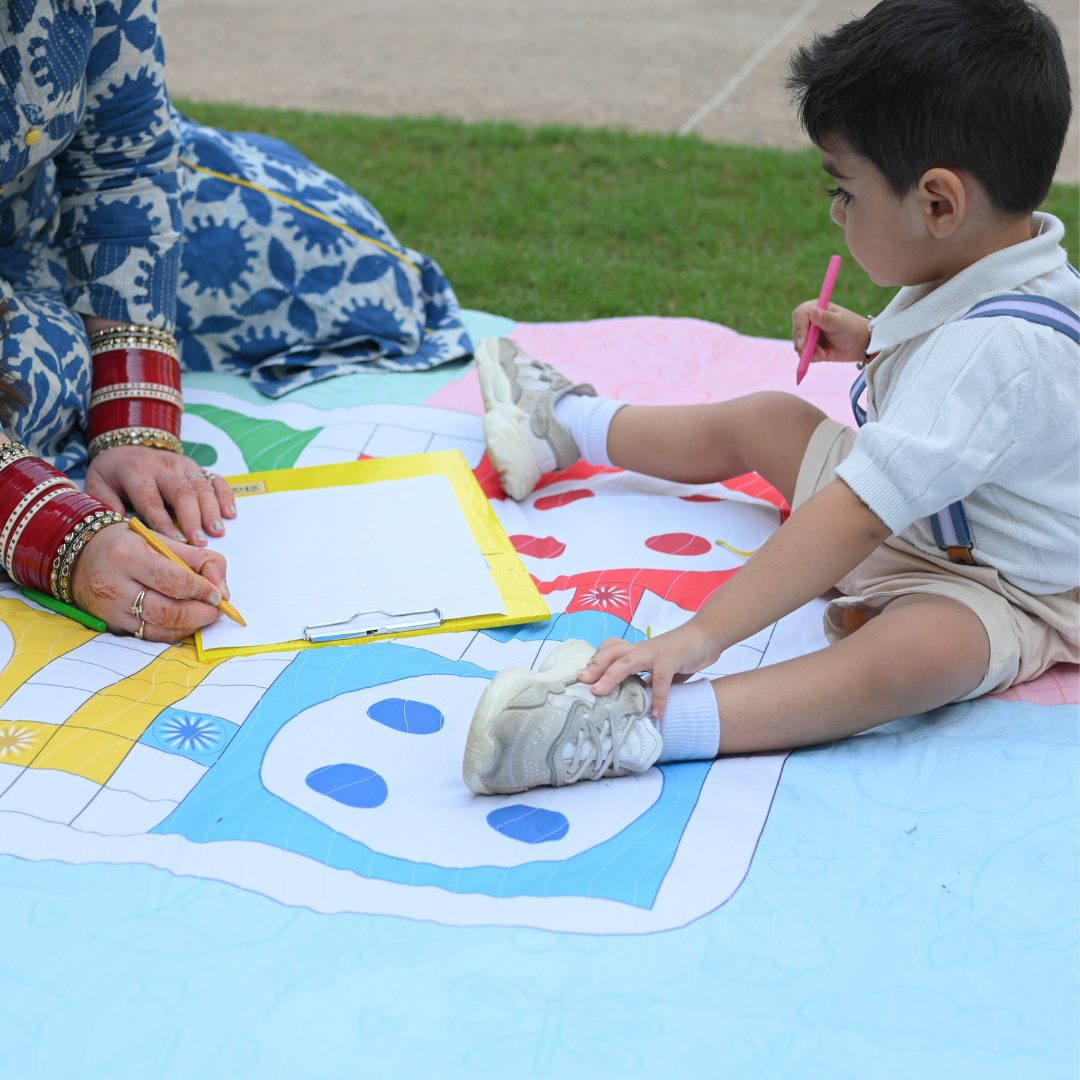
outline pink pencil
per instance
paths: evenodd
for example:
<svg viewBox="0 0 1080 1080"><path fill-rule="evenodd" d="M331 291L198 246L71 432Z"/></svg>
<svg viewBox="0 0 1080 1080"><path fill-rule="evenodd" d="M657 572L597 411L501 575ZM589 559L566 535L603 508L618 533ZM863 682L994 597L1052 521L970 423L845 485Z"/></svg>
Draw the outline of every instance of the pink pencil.
<svg viewBox="0 0 1080 1080"><path fill-rule="evenodd" d="M834 255L830 259L821 291L817 303L817 308L827 310L842 263L842 258L838 255ZM820 329L816 324L811 324L801 354L796 376L797 386L801 383L807 372L818 342L820 334Z"/></svg>

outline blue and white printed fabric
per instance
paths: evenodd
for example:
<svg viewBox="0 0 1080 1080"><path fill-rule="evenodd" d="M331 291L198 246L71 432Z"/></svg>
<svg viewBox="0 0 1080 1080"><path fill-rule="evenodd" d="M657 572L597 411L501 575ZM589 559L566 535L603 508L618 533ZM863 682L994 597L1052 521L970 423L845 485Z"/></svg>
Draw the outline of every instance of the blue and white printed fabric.
<svg viewBox="0 0 1080 1080"><path fill-rule="evenodd" d="M248 372L259 391L272 397L323 378L352 371L360 361L370 369L401 371L424 369L469 355L472 348L452 289L436 262L401 246L375 208L336 178L316 167L288 144L259 134L226 134L178 117L182 142L180 171L183 230L177 312L177 330L185 369L196 371Z"/></svg>
<svg viewBox="0 0 1080 1080"><path fill-rule="evenodd" d="M171 108L164 82L164 57L153 0L17 0L0 12L0 293L8 309L0 356L28 388L30 401L19 415L19 428L35 452L76 475L85 467L84 425L89 385L89 352L81 315L91 315L175 329L186 368L249 374L259 391L275 397L301 385L356 369L419 370L469 355L471 348L453 292L436 263L401 246L372 205L285 144L257 135L226 135L185 120Z"/></svg>

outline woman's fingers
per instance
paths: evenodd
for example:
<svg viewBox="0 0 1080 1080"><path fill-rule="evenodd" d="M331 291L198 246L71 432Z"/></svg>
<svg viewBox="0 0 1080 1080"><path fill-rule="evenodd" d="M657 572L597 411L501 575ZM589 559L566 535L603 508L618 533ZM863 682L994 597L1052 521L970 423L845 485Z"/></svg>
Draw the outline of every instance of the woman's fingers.
<svg viewBox="0 0 1080 1080"><path fill-rule="evenodd" d="M85 492L103 502L111 509L119 513L125 513L126 509L121 494L115 490L102 478L88 475L85 485Z"/></svg>
<svg viewBox="0 0 1080 1080"><path fill-rule="evenodd" d="M198 546L206 546L209 536L225 535L222 517L236 517L235 499L230 487L223 479L202 469L187 456L149 447L114 447L97 456L91 464L87 476L87 490L99 495L112 506L116 498L126 498L154 529L164 536L177 537ZM164 504L171 506L182 531L178 533ZM113 494L113 499L107 499L98 489L104 483Z"/></svg>
<svg viewBox="0 0 1080 1080"><path fill-rule="evenodd" d="M167 597L175 599L196 601L215 608L220 604L222 598L221 587L191 569L185 569L148 548L148 553L140 563L133 568L132 573L139 581Z"/></svg>
<svg viewBox="0 0 1080 1080"><path fill-rule="evenodd" d="M144 597L142 618L150 625L160 629L184 636L201 627L208 625L217 619L219 612L217 608L208 604L193 600L177 600L155 590L147 589Z"/></svg>
<svg viewBox="0 0 1080 1080"><path fill-rule="evenodd" d="M209 581L221 591L225 599L229 599L229 591L226 579L226 560L221 554L206 548L197 548L189 545L169 542L170 548L191 567L194 572Z"/></svg>
<svg viewBox="0 0 1080 1080"><path fill-rule="evenodd" d="M111 631L137 633L142 625L143 639L161 642L174 642L217 619L221 594L220 586L192 570L175 564L154 550L134 532L123 526L110 526L94 536L80 554L73 569L72 584L76 601L80 607L103 619ZM225 561L218 555L174 543L170 547L188 563L194 562L223 579ZM136 603L142 592L141 609Z"/></svg>
<svg viewBox="0 0 1080 1080"><path fill-rule="evenodd" d="M127 492L133 508L149 527L165 538L177 539L183 542L187 539L184 533L177 529L160 495L158 486L152 477L140 477L137 486Z"/></svg>
<svg viewBox="0 0 1080 1080"><path fill-rule="evenodd" d="M234 519L237 515L235 496L229 483L222 477L215 474L211 474L213 478L211 482L216 499L222 516L229 519Z"/></svg>
<svg viewBox="0 0 1080 1080"><path fill-rule="evenodd" d="M193 486L198 502L202 523L207 532L216 537L224 535L225 529L221 519L222 511L218 494L214 481L203 472L198 472L185 477Z"/></svg>
<svg viewBox="0 0 1080 1080"><path fill-rule="evenodd" d="M171 471L159 477L158 483L164 496L171 504L181 531L189 543L204 548L209 542L206 534L203 530L203 515L199 496L192 479L178 475ZM209 482L197 472L191 477L198 477L203 487L209 490Z"/></svg>

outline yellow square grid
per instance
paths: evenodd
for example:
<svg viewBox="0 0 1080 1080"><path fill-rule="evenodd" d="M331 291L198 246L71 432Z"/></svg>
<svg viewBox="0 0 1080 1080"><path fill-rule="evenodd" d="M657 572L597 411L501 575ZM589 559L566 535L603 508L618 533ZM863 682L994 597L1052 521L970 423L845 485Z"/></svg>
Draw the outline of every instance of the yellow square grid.
<svg viewBox="0 0 1080 1080"><path fill-rule="evenodd" d="M102 731L74 728L63 725L54 729L52 736L30 764L31 768L53 769L78 775L103 785L117 769L134 745L135 741Z"/></svg>
<svg viewBox="0 0 1080 1080"><path fill-rule="evenodd" d="M68 718L64 726L97 730L137 741L163 709L188 696L218 665L201 663L195 649L191 644L181 644L168 649L142 669L93 695Z"/></svg>

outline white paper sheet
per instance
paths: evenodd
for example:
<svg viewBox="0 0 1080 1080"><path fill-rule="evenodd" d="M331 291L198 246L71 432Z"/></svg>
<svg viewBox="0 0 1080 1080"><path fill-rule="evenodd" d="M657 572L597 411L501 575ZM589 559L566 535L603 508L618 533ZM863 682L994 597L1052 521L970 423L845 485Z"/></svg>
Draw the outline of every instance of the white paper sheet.
<svg viewBox="0 0 1080 1080"><path fill-rule="evenodd" d="M505 606L448 479L440 474L359 485L266 494L238 500L238 518L227 524L228 535L212 545L227 558L231 600L248 622L246 629L224 617L202 631L204 649L267 645L302 639L304 626L346 619L361 611L409 612L437 607L446 619L507 612Z"/></svg>

